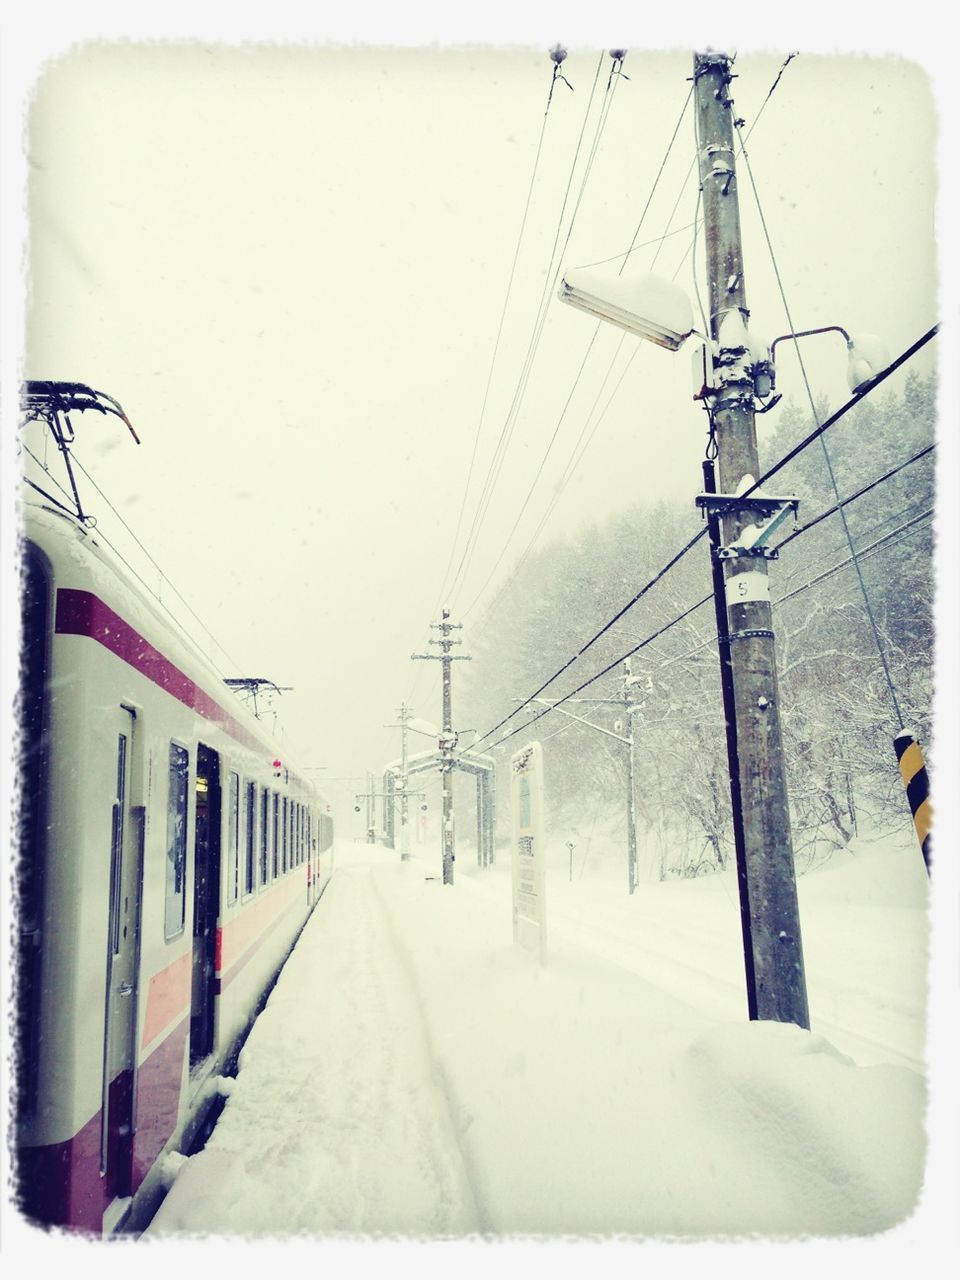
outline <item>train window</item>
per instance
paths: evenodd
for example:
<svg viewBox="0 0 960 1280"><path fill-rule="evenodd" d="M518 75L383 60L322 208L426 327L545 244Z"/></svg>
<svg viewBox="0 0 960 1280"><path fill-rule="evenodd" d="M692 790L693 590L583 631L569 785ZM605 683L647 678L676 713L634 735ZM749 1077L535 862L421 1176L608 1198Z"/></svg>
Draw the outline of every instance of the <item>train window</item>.
<svg viewBox="0 0 960 1280"><path fill-rule="evenodd" d="M262 793L260 860L260 882L262 887L267 883L269 870L269 860L268 856L269 846L269 790L263 786Z"/></svg>
<svg viewBox="0 0 960 1280"><path fill-rule="evenodd" d="M228 834L227 899L229 904L236 903L239 891L239 857L240 849L239 840L240 798L239 775L230 771L228 786Z"/></svg>
<svg viewBox="0 0 960 1280"><path fill-rule="evenodd" d="M279 795L275 791L273 794L273 844L272 877L275 881L279 874Z"/></svg>
<svg viewBox="0 0 960 1280"><path fill-rule="evenodd" d="M302 805L298 805L298 865L303 864L304 836L305 825L304 816L304 809Z"/></svg>
<svg viewBox="0 0 960 1280"><path fill-rule="evenodd" d="M245 807L246 829L244 878L244 896L251 894L255 886L255 844L256 822L256 788L254 782L247 782L246 787L246 803Z"/></svg>
<svg viewBox="0 0 960 1280"><path fill-rule="evenodd" d="M110 899L111 947L113 956L120 953L120 926L121 914L120 905L123 856L123 823L126 800L126 783L127 737L121 734L118 738L118 749L116 797L112 812L112 830L110 876Z"/></svg>
<svg viewBox="0 0 960 1280"><path fill-rule="evenodd" d="M283 841L282 854L282 873L286 875L288 863L289 811L288 801L287 797L283 797L282 807L283 809L282 832Z"/></svg>
<svg viewBox="0 0 960 1280"><path fill-rule="evenodd" d="M182 933L185 921L185 904L189 755L187 749L171 742L169 758L169 782L167 816L167 852L164 927L165 938L169 940Z"/></svg>

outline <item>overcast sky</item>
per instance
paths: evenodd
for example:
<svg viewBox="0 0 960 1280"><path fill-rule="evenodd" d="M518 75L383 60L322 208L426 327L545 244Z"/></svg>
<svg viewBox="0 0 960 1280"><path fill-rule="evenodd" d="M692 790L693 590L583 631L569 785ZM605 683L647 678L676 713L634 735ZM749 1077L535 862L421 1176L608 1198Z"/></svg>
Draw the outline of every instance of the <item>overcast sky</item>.
<svg viewBox="0 0 960 1280"><path fill-rule="evenodd" d="M674 277L696 303L691 248L696 199L692 113L688 110L663 165L688 92L695 37L630 48L618 80L600 39L573 39L549 108L535 182L531 184L553 65L546 50L566 34L560 21L540 40L527 29L466 50L406 31L358 30L368 46L307 43L282 28L239 46L236 33L186 21L166 34L203 37L176 42L48 39L35 63L24 126L28 151L26 377L81 380L119 399L143 440L138 448L115 420L88 414L79 429L76 454L224 648L211 651L224 674L265 676L286 687L280 710L297 759L337 777L379 769L398 753L399 734L385 728L405 698L422 718L439 720L438 663L413 663L444 603L464 625L465 653L488 600L557 498L537 545L639 500L692 499L698 488L706 417L691 398L689 351L673 355L604 325L588 355L595 322L556 301L551 254L559 226L560 267L590 264L640 244L626 270ZM795 327L836 324L877 333L895 356L939 320L934 222L938 178L935 44L899 59L850 41L827 54L791 35L762 55L742 40L732 92L750 135L750 163ZM747 174L740 168L747 291L755 327L770 338L789 330ZM847 396L843 343L822 339L805 353L815 392L837 407ZM498 437L512 423L509 448L473 551L452 588L446 570L457 566ZM517 414L511 413L545 285L550 303ZM778 389L802 404L800 371L785 351ZM581 432L596 424L589 448L558 495ZM473 448L477 451L460 541L454 544ZM555 440L513 538L508 538L555 431ZM582 180L602 110L606 115L586 184ZM88 487L89 506L108 528L109 514ZM528 189L530 209L510 281ZM112 34L92 22L73 36ZM800 48L767 101L788 52Z"/></svg>

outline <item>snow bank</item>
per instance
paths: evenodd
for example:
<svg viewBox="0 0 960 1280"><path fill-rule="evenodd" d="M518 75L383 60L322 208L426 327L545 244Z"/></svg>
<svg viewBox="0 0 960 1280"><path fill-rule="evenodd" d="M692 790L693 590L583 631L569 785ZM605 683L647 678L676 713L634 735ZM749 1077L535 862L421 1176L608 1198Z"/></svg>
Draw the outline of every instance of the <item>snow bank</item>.
<svg viewBox="0 0 960 1280"><path fill-rule="evenodd" d="M695 1040L681 1061L678 1078L696 1125L702 1224L718 1236L730 1233L841 1235L879 1232L905 1219L915 1206L922 1179L925 1148L923 1132L924 1090L919 1075L896 1066L859 1067L822 1037L790 1025L763 1022L721 1027Z"/></svg>
<svg viewBox="0 0 960 1280"><path fill-rule="evenodd" d="M338 852L338 870L247 1042L220 1121L206 1149L183 1165L147 1239L194 1234L326 1238L661 1240L825 1239L882 1233L912 1214L921 1189L925 1149L923 1076L912 1064L923 999L897 1017L880 1018L887 995L865 979L884 975L883 957L908 973L923 930L922 886L901 893L899 910L870 900L871 854L809 878L805 923L815 942L814 1031L746 1020L736 935L737 902L723 876L643 887L636 895L557 877L548 891L549 951L545 967L512 945L509 867L459 867L453 889L438 882L432 852L403 864L387 849L344 845ZM818 1030L817 1009L827 1001L848 1053ZM831 941L847 958L830 970ZM831 909L844 919L847 931L834 934Z"/></svg>
<svg viewBox="0 0 960 1280"><path fill-rule="evenodd" d="M588 949L553 928L549 964L543 969L510 947L508 911L477 901L477 886L463 882L451 903L411 882L390 884L379 876L376 888L390 895L393 921L403 920L406 961L416 981L437 1064L464 1120L461 1139L470 1160L487 1229L495 1233L690 1237L854 1234L885 1230L912 1212L919 1192L924 1153L922 1080L916 1072L900 1066L858 1067L820 1036L776 1024L720 1023L708 1014L711 990L726 1009L727 991L707 968L699 973L705 1004L692 1008L685 968L692 959L688 930L675 932L677 984L665 984L662 957L652 966L652 982L614 958L618 952Z"/></svg>

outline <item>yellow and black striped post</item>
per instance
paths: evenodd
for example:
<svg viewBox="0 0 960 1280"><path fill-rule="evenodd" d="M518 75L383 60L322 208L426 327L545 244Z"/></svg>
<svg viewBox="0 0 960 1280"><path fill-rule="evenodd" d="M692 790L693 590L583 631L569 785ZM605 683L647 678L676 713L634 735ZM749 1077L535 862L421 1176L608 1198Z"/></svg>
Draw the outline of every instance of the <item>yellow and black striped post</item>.
<svg viewBox="0 0 960 1280"><path fill-rule="evenodd" d="M930 831L932 823L932 813L929 792L929 782L924 759L919 743L913 733L904 729L893 739L901 775L907 794L915 827L928 873L930 869Z"/></svg>

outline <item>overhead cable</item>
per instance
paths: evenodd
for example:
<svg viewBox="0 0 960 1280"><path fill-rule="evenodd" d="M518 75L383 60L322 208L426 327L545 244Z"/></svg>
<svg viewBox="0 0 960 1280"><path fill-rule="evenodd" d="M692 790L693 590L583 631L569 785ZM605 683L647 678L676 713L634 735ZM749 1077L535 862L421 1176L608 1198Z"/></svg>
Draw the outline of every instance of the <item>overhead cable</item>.
<svg viewBox="0 0 960 1280"><path fill-rule="evenodd" d="M776 463L765 471L741 496L746 497L756 492L760 486L775 475L848 412L861 402L929 341L936 335L939 326L934 326L874 378L868 386L856 393L835 412L805 437ZM576 662L658 582L708 533L705 524L693 537L689 539L641 589L552 675L521 704L479 738L477 742L485 740L510 720Z"/></svg>
<svg viewBox="0 0 960 1280"><path fill-rule="evenodd" d="M491 458L474 515L453 580L455 585L465 572L474 548L499 471L513 432L520 403L545 320L547 298L550 286L550 275L576 167L594 97L602 63L601 53L583 120L554 237L538 311L516 387L494 451Z"/></svg>
<svg viewBox="0 0 960 1280"><path fill-rule="evenodd" d="M900 729L904 728L904 718L865 582L857 564L856 551L842 506L839 512L857 575L859 585L893 708ZM741 148L754 196L760 220L787 320L792 332L796 332L779 268L747 152L740 122L734 121L741 144ZM817 420L817 409L798 342L795 337L794 343L813 418ZM820 443L831 486L838 501L839 491L831 458L821 434Z"/></svg>
<svg viewBox="0 0 960 1280"><path fill-rule="evenodd" d="M461 611L464 618L474 608L503 559L540 478L574 394L579 384L600 329L600 322L597 322L553 432L541 459L533 481L498 557L479 590L467 608ZM548 507L537 526L532 538L518 561L518 565L524 561L557 503L570 477L582 458L590 441L612 401L613 395L581 449L581 443L584 439L591 418L625 341L626 335L622 335L605 374L596 398L576 441L559 483L553 489ZM692 88L687 95L657 174L654 180L631 244L626 254L614 256L622 259L618 275L622 273L625 265L635 246L636 238L640 231L675 141L692 94ZM653 263L655 263L667 233L647 243L657 245ZM679 194L667 223L668 230L679 203ZM626 373L625 368L614 391L615 395ZM636 348L628 361L629 366L640 348ZM571 222L564 248L568 242L573 223ZM599 138L599 133L595 140L591 160ZM502 594L503 587L497 597Z"/></svg>
<svg viewBox="0 0 960 1280"><path fill-rule="evenodd" d="M553 90L558 76L570 85L560 73L560 62L555 54L550 53L554 64L547 102L516 243L485 386L455 532L451 542L450 555L444 573L437 603L431 612L431 616L436 613L443 598L449 572L458 544L478 450L481 432L507 311L541 157Z"/></svg>
<svg viewBox="0 0 960 1280"><path fill-rule="evenodd" d="M712 591L679 614L568 693L520 725L502 736L500 744L529 728L545 715L554 710L618 667L626 660L661 637L682 621L713 600ZM908 536L920 522L932 516L933 509L929 508L895 530L891 531L859 551L857 555L861 561L891 542L901 540L896 535ZM776 607L785 603L809 588L820 583L854 562L856 557L852 555L771 603ZM699 648L703 648L716 641L716 636L710 636ZM684 656L693 656L694 650Z"/></svg>

